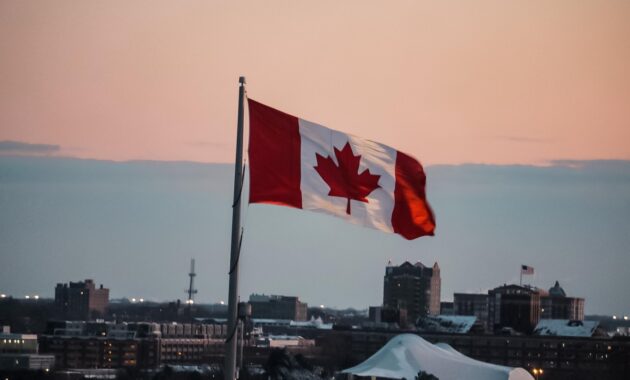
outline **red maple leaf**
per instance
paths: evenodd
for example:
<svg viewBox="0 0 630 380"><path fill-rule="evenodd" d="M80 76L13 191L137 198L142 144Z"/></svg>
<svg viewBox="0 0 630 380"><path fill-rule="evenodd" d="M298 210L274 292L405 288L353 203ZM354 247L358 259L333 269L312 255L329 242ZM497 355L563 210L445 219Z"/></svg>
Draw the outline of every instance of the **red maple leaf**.
<svg viewBox="0 0 630 380"><path fill-rule="evenodd" d="M339 164L338 167L330 156L324 158L321 154L316 154L317 164L314 168L331 189L327 195L347 198L347 203L346 214L351 215L350 200L355 200L368 203L367 196L374 190L380 187L378 183L380 175L374 175L370 173L369 169L365 169L362 173L358 173L361 156L359 155L355 156L349 143L346 143L342 150L334 148L334 152Z"/></svg>

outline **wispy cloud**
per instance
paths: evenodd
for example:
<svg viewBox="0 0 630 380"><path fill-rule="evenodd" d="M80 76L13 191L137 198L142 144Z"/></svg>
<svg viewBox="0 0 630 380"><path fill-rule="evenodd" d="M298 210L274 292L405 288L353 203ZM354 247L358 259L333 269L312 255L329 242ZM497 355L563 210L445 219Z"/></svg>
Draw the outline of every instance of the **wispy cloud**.
<svg viewBox="0 0 630 380"><path fill-rule="evenodd" d="M618 171L628 173L630 170L630 160L607 159L591 160L571 160L566 159L562 160L554 160L550 161L550 165L577 169L595 169L606 172Z"/></svg>
<svg viewBox="0 0 630 380"><path fill-rule="evenodd" d="M47 144L33 144L24 142L5 140L0 142L0 154L7 155L7 154L28 155L49 155L54 154L59 152L61 148L59 145Z"/></svg>

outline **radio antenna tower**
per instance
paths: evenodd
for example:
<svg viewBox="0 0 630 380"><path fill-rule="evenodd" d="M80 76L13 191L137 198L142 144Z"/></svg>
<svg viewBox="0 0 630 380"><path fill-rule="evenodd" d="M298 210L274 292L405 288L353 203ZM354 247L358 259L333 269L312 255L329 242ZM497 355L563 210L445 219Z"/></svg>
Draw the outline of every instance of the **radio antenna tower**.
<svg viewBox="0 0 630 380"><path fill-rule="evenodd" d="M194 287L194 279L196 275L195 270L195 259L191 259L191 263L189 277L190 278L189 283L189 287L186 291L188 295L188 298L186 302L187 304L192 305L194 302L194 296L197 292L197 291Z"/></svg>

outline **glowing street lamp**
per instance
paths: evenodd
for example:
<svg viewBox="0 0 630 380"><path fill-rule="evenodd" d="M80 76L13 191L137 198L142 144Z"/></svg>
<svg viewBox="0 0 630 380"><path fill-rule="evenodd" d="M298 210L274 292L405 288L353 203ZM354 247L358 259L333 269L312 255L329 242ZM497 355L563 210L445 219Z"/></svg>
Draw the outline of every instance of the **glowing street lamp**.
<svg viewBox="0 0 630 380"><path fill-rule="evenodd" d="M534 368L532 371L533 374L535 375L536 379L537 380L539 379L539 376L542 376L544 372L542 368Z"/></svg>

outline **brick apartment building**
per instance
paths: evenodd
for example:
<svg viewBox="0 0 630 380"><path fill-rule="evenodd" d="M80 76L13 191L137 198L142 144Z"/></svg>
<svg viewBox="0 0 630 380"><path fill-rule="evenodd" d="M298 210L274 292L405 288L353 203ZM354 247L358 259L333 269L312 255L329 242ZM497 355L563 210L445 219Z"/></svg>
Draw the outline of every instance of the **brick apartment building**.
<svg viewBox="0 0 630 380"><path fill-rule="evenodd" d="M59 312L67 319L71 319L88 320L104 316L109 303L109 289L105 288L101 284L99 288L96 288L94 281L90 279L86 279L85 281L73 282L66 284L58 283L55 288L55 305Z"/></svg>
<svg viewBox="0 0 630 380"><path fill-rule="evenodd" d="M49 322L47 333L39 336L40 352L54 355L56 368L155 368L162 364L174 364L183 363L192 364L205 362L210 352L216 351L216 347L222 347L228 328L223 324L188 324L139 322L135 323L88 322L79 321Z"/></svg>

